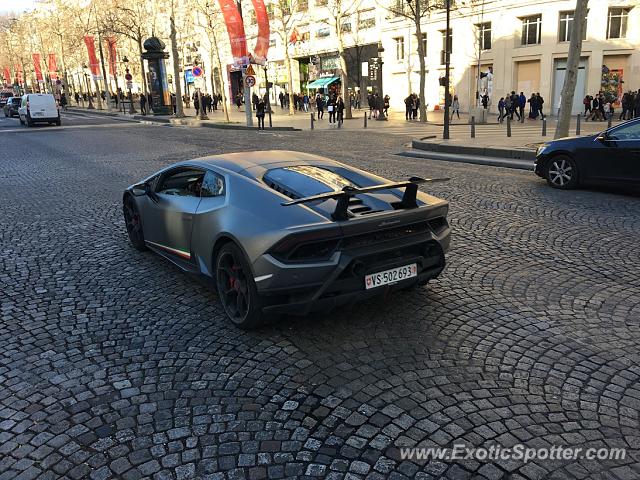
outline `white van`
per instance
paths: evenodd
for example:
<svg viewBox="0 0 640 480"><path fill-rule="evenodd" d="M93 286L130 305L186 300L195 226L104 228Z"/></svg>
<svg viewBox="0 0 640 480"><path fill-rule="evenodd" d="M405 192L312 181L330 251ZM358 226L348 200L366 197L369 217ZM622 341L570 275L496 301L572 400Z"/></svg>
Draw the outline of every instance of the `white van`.
<svg viewBox="0 0 640 480"><path fill-rule="evenodd" d="M18 110L20 123L29 127L39 122L46 123L54 123L59 126L61 122L59 110L55 97L51 94L39 94L32 93L22 95L21 104Z"/></svg>

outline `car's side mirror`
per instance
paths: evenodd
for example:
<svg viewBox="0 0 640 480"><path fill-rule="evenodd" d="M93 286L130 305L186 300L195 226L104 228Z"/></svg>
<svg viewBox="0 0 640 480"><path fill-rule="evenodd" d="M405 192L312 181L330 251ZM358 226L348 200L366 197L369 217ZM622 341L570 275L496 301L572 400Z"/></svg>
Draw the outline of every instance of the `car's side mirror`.
<svg viewBox="0 0 640 480"><path fill-rule="evenodd" d="M603 132L596 137L597 140L602 143L606 143L609 139L609 137L606 131L604 132Z"/></svg>
<svg viewBox="0 0 640 480"><path fill-rule="evenodd" d="M147 184L143 183L139 183L139 184L134 185L131 190L131 193L135 196L143 196L147 194L147 188L148 188Z"/></svg>

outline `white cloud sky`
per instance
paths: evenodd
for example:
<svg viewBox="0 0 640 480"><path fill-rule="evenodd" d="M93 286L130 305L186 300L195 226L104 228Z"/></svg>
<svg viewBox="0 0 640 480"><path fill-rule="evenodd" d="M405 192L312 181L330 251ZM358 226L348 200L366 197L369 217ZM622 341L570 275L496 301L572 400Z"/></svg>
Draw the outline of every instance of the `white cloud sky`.
<svg viewBox="0 0 640 480"><path fill-rule="evenodd" d="M13 12L19 13L27 9L33 8L36 3L36 0L0 0L0 13Z"/></svg>

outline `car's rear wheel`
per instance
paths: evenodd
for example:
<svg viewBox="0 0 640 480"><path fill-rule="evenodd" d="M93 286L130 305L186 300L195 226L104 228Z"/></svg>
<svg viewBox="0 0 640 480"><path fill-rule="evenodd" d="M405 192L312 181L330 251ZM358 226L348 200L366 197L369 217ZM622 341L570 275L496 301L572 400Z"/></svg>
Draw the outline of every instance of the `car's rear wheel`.
<svg viewBox="0 0 640 480"><path fill-rule="evenodd" d="M253 329L263 322L260 301L248 262L240 248L233 243L227 243L219 250L216 260L216 272L217 288L220 300L227 315L236 326L243 329Z"/></svg>
<svg viewBox="0 0 640 480"><path fill-rule="evenodd" d="M123 206L123 211L128 235L131 243L137 250L142 251L147 250L144 237L140 215L134 201L131 197L127 197L124 201Z"/></svg>
<svg viewBox="0 0 640 480"><path fill-rule="evenodd" d="M576 187L578 182L578 169L576 163L571 157L564 155L559 155L551 158L547 163L545 173L545 177L549 185L552 187L560 189L571 189Z"/></svg>

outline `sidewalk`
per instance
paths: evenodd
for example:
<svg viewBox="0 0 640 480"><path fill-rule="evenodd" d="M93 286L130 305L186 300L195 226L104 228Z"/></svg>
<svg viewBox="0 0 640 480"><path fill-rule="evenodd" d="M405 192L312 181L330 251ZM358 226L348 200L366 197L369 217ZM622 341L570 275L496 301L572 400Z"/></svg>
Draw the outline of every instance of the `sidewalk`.
<svg viewBox="0 0 640 480"><path fill-rule="evenodd" d="M543 136L543 122L539 119L535 120L527 119L522 123L515 120L511 122L511 137L507 137L507 121L497 123L497 115L490 114L491 123L475 126L475 138L471 138L471 127L468 123L468 114L461 114L460 119L454 118L450 126L450 140L442 140L444 111L430 111L426 114L429 122L407 121L403 112L390 110L387 122L368 118L368 110L353 110L353 119L346 119L340 129L336 123L329 124L327 111L321 120L315 119L312 127L317 130L370 131L379 132L448 145L471 146L493 148L513 148L534 150L540 144L553 138L556 126L556 118L547 116L546 136ZM161 123L170 123L184 126L246 129L246 124L244 107L240 109L232 105L229 110L230 122L226 122L222 109L208 113L209 120L199 121L194 108L185 108L186 117L179 119L172 116L144 116L112 111L110 115L118 115L138 120ZM274 105L272 115L272 126L279 130L311 130L311 112L297 112L290 116L287 110ZM598 133L607 128L607 122L589 122L581 120L581 135ZM71 106L69 110L100 114L107 114L106 110L89 110ZM576 131L576 116L571 120L570 135L574 135ZM266 131L270 130L268 115L265 119ZM257 128L257 119L253 116L253 128ZM613 125L620 123L616 120ZM314 111L314 118L318 115Z"/></svg>

